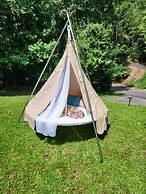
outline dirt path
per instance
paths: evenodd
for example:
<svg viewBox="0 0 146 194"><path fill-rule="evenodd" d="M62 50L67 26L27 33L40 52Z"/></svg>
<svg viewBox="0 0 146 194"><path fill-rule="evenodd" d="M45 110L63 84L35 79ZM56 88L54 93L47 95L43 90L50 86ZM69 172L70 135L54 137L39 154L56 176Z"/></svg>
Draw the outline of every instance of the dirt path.
<svg viewBox="0 0 146 194"><path fill-rule="evenodd" d="M126 86L127 83L131 82L136 81L141 78L144 74L146 70L146 65L144 65L137 63L131 63L131 65L129 67L129 75L127 79L123 80L122 79L120 83L114 83L113 86Z"/></svg>
<svg viewBox="0 0 146 194"><path fill-rule="evenodd" d="M137 63L131 63L130 67L131 66L134 67L145 70L146 72L146 65Z"/></svg>

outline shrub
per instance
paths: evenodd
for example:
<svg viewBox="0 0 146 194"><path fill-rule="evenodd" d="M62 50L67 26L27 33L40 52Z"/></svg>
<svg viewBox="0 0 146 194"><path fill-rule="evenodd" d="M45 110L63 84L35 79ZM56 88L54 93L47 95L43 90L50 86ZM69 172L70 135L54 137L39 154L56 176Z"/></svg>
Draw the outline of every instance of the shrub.
<svg viewBox="0 0 146 194"><path fill-rule="evenodd" d="M95 86L96 84L96 89L103 90L107 90L110 88L112 81L114 81L126 76L127 75L127 71L125 66L127 63L127 59L126 46L117 45L115 46L113 41L114 31L112 25L107 25L107 27L104 23L100 24L91 24L90 22L84 30L80 30L78 33L79 42L81 46L82 51L84 60L83 59L82 63L84 67L88 71L91 81Z"/></svg>

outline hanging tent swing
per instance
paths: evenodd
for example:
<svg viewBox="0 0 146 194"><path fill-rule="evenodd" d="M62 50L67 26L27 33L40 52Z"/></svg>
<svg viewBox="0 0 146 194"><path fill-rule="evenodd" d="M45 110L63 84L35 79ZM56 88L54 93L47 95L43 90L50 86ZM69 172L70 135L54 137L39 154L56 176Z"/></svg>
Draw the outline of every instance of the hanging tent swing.
<svg viewBox="0 0 146 194"><path fill-rule="evenodd" d="M74 36L70 19L67 13L68 20L63 30L68 26L68 41L63 55L60 61L49 78L43 86L36 95L32 98L34 92L49 62L48 61L33 91L24 108L24 120L28 122L30 127L37 132L42 134L46 136L50 136L52 137L56 136L56 132L57 126L72 126L93 123L95 133L99 151L100 147L97 133L102 135L107 128L108 122L108 110L100 98L94 90L91 84L87 78L81 67L80 59L77 48L76 42ZM71 36L72 36L74 47L71 42ZM61 34L58 41L59 42L62 34ZM51 52L53 53L55 49Z"/></svg>

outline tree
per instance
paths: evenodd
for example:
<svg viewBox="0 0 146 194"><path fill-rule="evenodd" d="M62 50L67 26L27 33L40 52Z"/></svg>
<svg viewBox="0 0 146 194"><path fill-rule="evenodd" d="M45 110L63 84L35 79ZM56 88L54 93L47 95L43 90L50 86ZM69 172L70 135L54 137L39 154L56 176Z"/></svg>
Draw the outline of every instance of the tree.
<svg viewBox="0 0 146 194"><path fill-rule="evenodd" d="M113 27L112 25L108 25L108 26L103 23L101 24L92 24L92 23L87 25L87 26L84 30L80 30L78 38L82 49L82 53L84 54L84 61L82 62L85 68L89 72L89 76L92 82L92 83L96 83L96 87L101 90L106 90L110 88L111 86L112 81L116 81L118 79L127 75L127 72L125 66L127 56L125 52L125 48L122 47L124 46L117 45L116 48L113 39L113 33L114 35ZM126 60L121 60L122 56L123 54L125 59Z"/></svg>
<svg viewBox="0 0 146 194"><path fill-rule="evenodd" d="M123 1L119 1L115 6L115 14L118 20L119 30L120 28L118 35L118 39L123 42L128 46L129 50L129 58L132 60L140 60L145 61L146 59L146 34L145 30L146 22L145 18L146 16L146 11L145 13L146 7L145 0L127 0Z"/></svg>
<svg viewBox="0 0 146 194"><path fill-rule="evenodd" d="M96 0L49 0L51 1L45 0L0 0L0 38L1 44L0 51L1 55L0 60L0 83L7 85L18 85L33 84L37 79L67 19L66 14L67 11L72 12L72 20L75 31L77 32L81 47L85 56L85 63L83 63L84 67L88 69L91 78L105 85L126 75L127 54L131 60L146 60L145 55L146 57L146 7L145 0L102 0L104 1ZM43 78L45 81L54 68L62 54L66 44L66 36L64 35L50 64ZM103 80L104 76L107 78Z"/></svg>
<svg viewBox="0 0 146 194"><path fill-rule="evenodd" d="M24 84L28 81L37 80L38 74L42 68L43 63L48 57L50 53L55 42L53 38L55 38L56 31L54 25L55 9L55 5L54 1L50 1L44 0L45 1L23 0L14 0L16 1L9 0L5 1L3 0L0 2L1 12L1 19L0 23L1 37L0 35L1 44L0 53L1 51L0 68L3 83L8 84L19 85Z"/></svg>

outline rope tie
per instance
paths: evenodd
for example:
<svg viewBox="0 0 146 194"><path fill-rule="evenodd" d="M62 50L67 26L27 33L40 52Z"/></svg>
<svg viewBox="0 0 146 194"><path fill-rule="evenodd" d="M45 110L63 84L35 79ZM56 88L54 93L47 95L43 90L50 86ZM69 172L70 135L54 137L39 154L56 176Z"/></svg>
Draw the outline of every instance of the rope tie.
<svg viewBox="0 0 146 194"><path fill-rule="evenodd" d="M72 41L71 40L71 38L70 27L69 24L67 28L68 34L68 42Z"/></svg>

